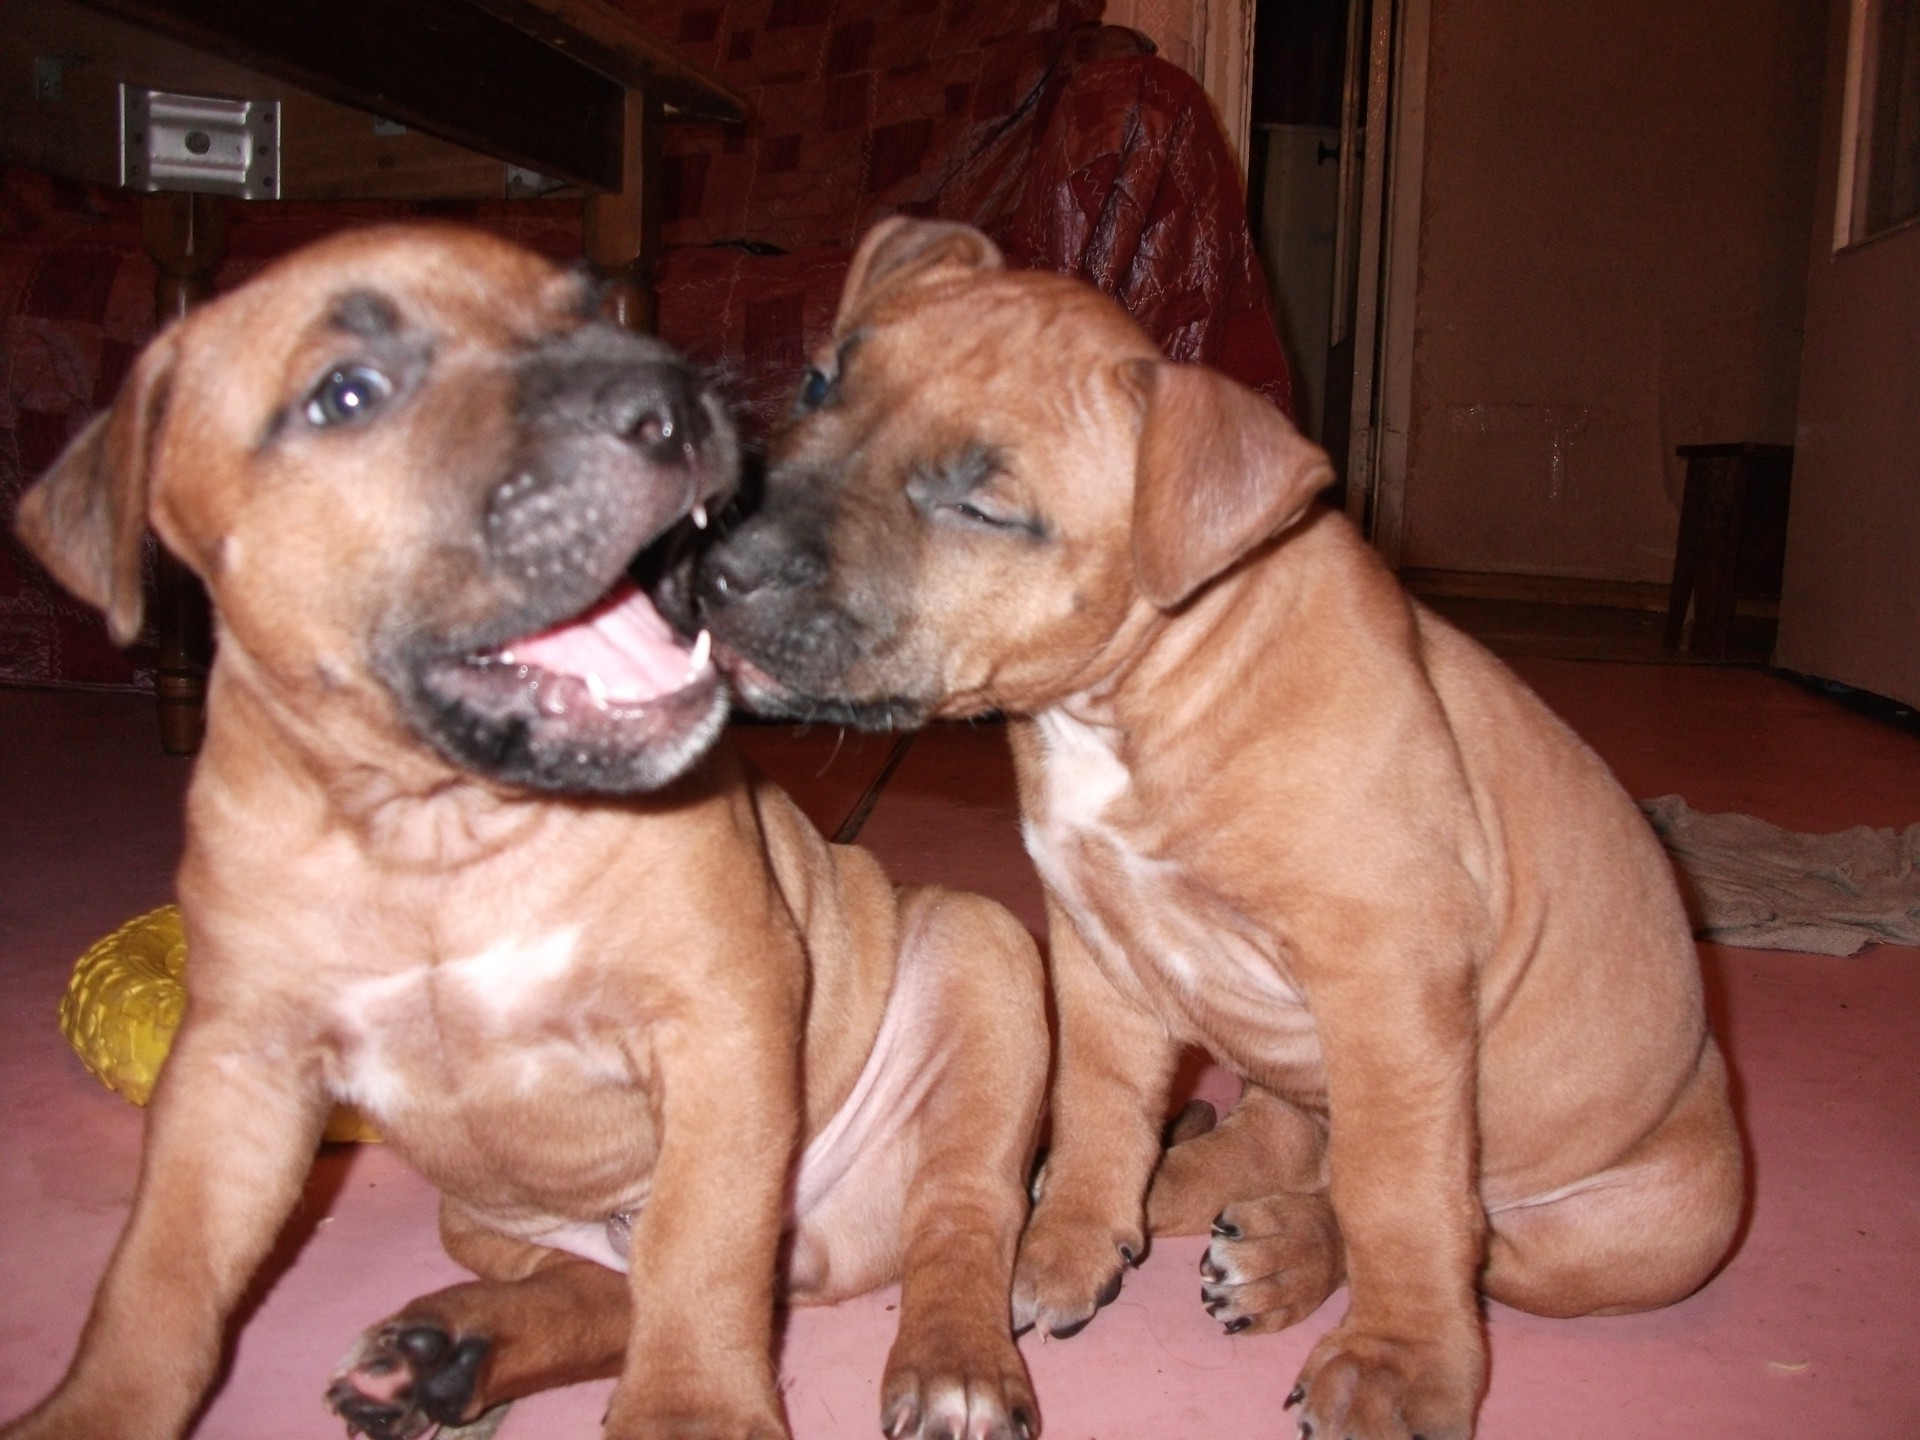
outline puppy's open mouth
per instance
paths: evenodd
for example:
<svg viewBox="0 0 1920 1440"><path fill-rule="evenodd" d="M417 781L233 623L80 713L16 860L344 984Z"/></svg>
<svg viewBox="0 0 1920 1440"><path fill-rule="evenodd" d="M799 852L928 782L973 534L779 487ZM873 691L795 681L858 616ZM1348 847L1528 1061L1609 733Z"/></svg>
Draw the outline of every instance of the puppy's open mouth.
<svg viewBox="0 0 1920 1440"><path fill-rule="evenodd" d="M427 729L449 757L502 779L546 789L582 792L629 793L654 789L677 776L711 744L725 720L729 695L705 631L690 639L674 629L632 579L620 579L601 599L576 616L496 646L427 663L419 678L432 717Z"/></svg>
<svg viewBox="0 0 1920 1440"><path fill-rule="evenodd" d="M615 719L670 702L692 690L711 688L718 676L711 659L711 637L704 629L690 645L672 628L638 587L624 579L600 602L580 616L492 650L467 657L461 669L494 696L510 688L524 706L547 717L600 713Z"/></svg>

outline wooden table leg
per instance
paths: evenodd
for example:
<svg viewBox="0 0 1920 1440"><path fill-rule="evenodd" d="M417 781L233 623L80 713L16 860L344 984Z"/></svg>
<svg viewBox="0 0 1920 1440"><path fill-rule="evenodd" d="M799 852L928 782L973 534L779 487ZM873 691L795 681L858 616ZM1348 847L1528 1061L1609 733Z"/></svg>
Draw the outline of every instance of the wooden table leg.
<svg viewBox="0 0 1920 1440"><path fill-rule="evenodd" d="M591 194L585 202L585 257L606 286L602 309L606 317L632 329L652 333L657 327L657 295L654 283L659 251L662 105L638 90L627 91L622 146L623 184L619 191Z"/></svg>
<svg viewBox="0 0 1920 1440"><path fill-rule="evenodd" d="M155 688L161 746L169 754L192 754L198 749L204 729L207 681L212 649L210 608L202 585L181 563L161 548L156 569L155 619L159 651ZM158 325L170 324L213 292L214 275L225 249L225 207L220 197L169 191L145 197L141 232L146 252L156 265L155 314Z"/></svg>

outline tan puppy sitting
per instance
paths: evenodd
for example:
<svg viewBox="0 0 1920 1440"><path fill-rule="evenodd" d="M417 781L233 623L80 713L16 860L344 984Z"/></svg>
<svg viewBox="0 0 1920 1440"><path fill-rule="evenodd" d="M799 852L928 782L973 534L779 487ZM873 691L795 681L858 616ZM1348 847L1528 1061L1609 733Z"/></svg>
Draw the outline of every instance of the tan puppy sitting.
<svg viewBox="0 0 1920 1440"><path fill-rule="evenodd" d="M786 1434L769 1350L777 1271L795 1300L824 1301L903 1277L900 1325L881 1393L887 1434L1019 1438L1035 1430L1034 1403L1010 1333L1007 1292L1047 1060L1039 961L1029 936L998 906L947 891L894 892L866 852L830 845L715 739L728 701L704 648L673 632L623 574L637 551L666 544L733 485L736 448L727 416L693 372L661 346L595 321L584 281L487 236L427 229L352 233L307 250L165 332L146 350L120 399L23 502L18 527L30 546L126 640L138 630L143 523L208 582L220 622L206 741L193 778L179 892L192 949L189 1008L153 1103L138 1194L68 1375L48 1401L3 1430L7 1440L179 1437L217 1370L228 1316L300 1193L328 1109L350 1100L443 1192L445 1243L481 1280L419 1299L362 1338L328 1395L353 1432L405 1438L543 1386L618 1372L607 1435L755 1440Z"/></svg>
<svg viewBox="0 0 1920 1440"><path fill-rule="evenodd" d="M1313 504L1331 469L1269 404L1213 372L1162 361L1140 329L1092 289L1045 274L1008 273L988 240L963 227L893 220L871 232L856 255L833 333L771 453L765 507L703 562L694 592L742 694L766 711L893 724L1003 710L1013 723L1027 843L1047 886L1060 1040L1051 1158L1015 1274L1015 1316L1068 1334L1112 1296L1148 1232L1213 1228L1204 1296L1230 1330L1287 1326L1347 1281L1350 1310L1308 1357L1297 1392L1302 1432L1330 1440L1457 1440L1470 1432L1486 1371L1476 1289L1539 1314L1572 1315L1666 1305L1700 1286L1728 1252L1743 1205L1743 1167L1720 1055L1704 1024L1697 959L1666 862L1649 829L1599 761L1495 659L1411 601L1343 518ZM1176 1055L1197 1042L1248 1080L1247 1096L1219 1129L1161 1155L1158 1135Z"/></svg>

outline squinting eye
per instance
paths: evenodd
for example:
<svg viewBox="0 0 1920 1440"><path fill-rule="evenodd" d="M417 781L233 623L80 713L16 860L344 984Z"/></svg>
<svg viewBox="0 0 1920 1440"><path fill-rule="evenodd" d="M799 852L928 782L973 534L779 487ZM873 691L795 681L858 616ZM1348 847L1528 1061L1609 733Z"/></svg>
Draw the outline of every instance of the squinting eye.
<svg viewBox="0 0 1920 1440"><path fill-rule="evenodd" d="M820 369L809 366L804 373L796 403L798 408L803 411L816 409L823 403L832 387L832 380Z"/></svg>
<svg viewBox="0 0 1920 1440"><path fill-rule="evenodd" d="M1026 520L992 512L966 501L957 501L949 504L946 508L970 524L1001 531L1032 532L1033 528Z"/></svg>
<svg viewBox="0 0 1920 1440"><path fill-rule="evenodd" d="M307 421L318 428L358 421L373 412L393 394L392 381L380 370L364 365L353 365L334 370L323 379L309 398L305 411Z"/></svg>

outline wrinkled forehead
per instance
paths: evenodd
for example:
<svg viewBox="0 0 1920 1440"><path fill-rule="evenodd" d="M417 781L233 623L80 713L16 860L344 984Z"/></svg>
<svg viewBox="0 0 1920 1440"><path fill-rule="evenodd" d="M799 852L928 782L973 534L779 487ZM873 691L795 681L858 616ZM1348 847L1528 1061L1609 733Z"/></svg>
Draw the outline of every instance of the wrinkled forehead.
<svg viewBox="0 0 1920 1440"><path fill-rule="evenodd" d="M484 235L456 232L383 230L352 233L316 244L265 269L240 289L195 311L185 323L196 331L252 332L264 341L276 335L283 341L298 329L327 325L369 333L406 326L467 331L484 343L500 343L550 327L556 318L587 319L594 299L585 280L536 255Z"/></svg>
<svg viewBox="0 0 1920 1440"><path fill-rule="evenodd" d="M308 248L268 268L239 289L194 311L182 322L179 371L173 385L176 401L189 397L239 413L275 402L331 364L408 355L423 361L464 350L505 356L589 320L596 299L587 280L531 253L483 235L436 231L382 230L346 234Z"/></svg>
<svg viewBox="0 0 1920 1440"><path fill-rule="evenodd" d="M859 343L870 336L909 335L919 344L938 339L953 356L991 354L1002 367L1045 366L1052 361L1078 355L1123 357L1157 354L1150 339L1114 301L1083 281L1045 272L996 270L942 273L922 283L884 290L872 303L842 316L836 325L835 344Z"/></svg>
<svg viewBox="0 0 1920 1440"><path fill-rule="evenodd" d="M1103 412L1117 400L1117 367L1122 361L1159 355L1150 338L1114 302L1087 284L1051 274L1014 271L964 275L880 297L878 305L848 317L836 339L862 387L879 386L900 406L924 415L931 410L962 426L975 416L984 425L996 416L1029 423L1041 434L1053 433L1088 409Z"/></svg>

